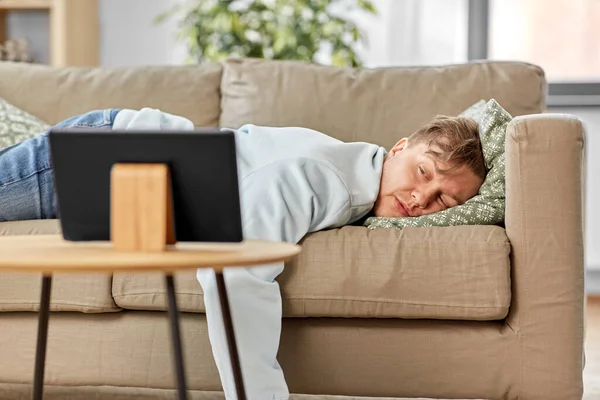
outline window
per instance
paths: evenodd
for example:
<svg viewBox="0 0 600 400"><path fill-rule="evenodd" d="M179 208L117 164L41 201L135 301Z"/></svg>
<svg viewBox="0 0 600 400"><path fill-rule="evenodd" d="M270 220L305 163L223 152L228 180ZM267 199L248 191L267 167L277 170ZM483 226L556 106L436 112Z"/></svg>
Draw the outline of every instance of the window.
<svg viewBox="0 0 600 400"><path fill-rule="evenodd" d="M362 18L359 22L367 31L368 44L364 56L367 66L376 67L402 65L406 66L462 63L467 62L468 16L468 0L372 0L378 11L378 17Z"/></svg>
<svg viewBox="0 0 600 400"><path fill-rule="evenodd" d="M489 59L520 59L544 66L549 82L577 83L594 81L600 83L600 0L554 0L550 3L546 0L491 0L490 5L490 16Z"/></svg>
<svg viewBox="0 0 600 400"><path fill-rule="evenodd" d="M600 15L600 0L470 0L469 9L469 59L519 60L530 62L543 68L550 86L548 105L600 105Z"/></svg>

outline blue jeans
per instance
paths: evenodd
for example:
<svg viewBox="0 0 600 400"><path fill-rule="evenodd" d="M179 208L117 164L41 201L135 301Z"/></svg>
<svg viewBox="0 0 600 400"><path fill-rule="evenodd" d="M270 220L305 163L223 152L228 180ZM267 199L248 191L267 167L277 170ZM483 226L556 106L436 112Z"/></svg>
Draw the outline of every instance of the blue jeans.
<svg viewBox="0 0 600 400"><path fill-rule="evenodd" d="M1 150L0 155L0 221L10 221L40 219L49 219L57 217L57 205L54 187L48 132ZM94 111L68 119L56 125L55 128L67 129L72 128L111 128L115 118L120 110L116 109Z"/></svg>

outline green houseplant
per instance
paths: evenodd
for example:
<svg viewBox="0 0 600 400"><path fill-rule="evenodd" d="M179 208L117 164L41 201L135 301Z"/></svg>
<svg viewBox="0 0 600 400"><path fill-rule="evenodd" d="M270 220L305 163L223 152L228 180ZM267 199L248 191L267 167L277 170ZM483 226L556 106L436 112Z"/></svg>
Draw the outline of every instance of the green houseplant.
<svg viewBox="0 0 600 400"><path fill-rule="evenodd" d="M363 31L348 17L349 12L358 10L371 14L376 14L375 8L370 0L276 0L189 0L177 4L171 9L158 17L158 21L173 17L178 18L178 38L186 42L190 55L190 61L195 62L206 60L220 61L229 57L243 57L316 61L315 56L322 46L327 46L331 52L331 61L332 65L358 67L362 64L355 47L366 38ZM338 11L334 11L337 5Z"/></svg>

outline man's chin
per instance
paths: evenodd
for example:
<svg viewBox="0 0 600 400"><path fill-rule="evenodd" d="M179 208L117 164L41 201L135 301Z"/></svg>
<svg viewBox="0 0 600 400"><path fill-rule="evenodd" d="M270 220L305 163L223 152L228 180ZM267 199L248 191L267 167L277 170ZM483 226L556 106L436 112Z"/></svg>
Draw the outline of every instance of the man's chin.
<svg viewBox="0 0 600 400"><path fill-rule="evenodd" d="M388 218L404 218L403 214L402 216L395 208L393 209L374 209L373 213L375 217Z"/></svg>
<svg viewBox="0 0 600 400"><path fill-rule="evenodd" d="M389 200L388 204L383 204L380 202L376 202L372 210L372 212L375 217L388 218L406 218L399 211L395 206L394 202L390 201Z"/></svg>

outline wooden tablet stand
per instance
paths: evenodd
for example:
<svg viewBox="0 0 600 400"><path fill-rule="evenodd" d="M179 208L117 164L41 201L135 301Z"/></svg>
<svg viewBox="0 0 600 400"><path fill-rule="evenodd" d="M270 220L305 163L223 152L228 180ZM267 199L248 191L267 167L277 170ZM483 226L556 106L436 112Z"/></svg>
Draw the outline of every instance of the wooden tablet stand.
<svg viewBox="0 0 600 400"><path fill-rule="evenodd" d="M166 250L167 245L175 244L172 191L169 167L165 164L115 164L111 171L110 227L111 241L115 249L122 251L160 252Z"/></svg>

